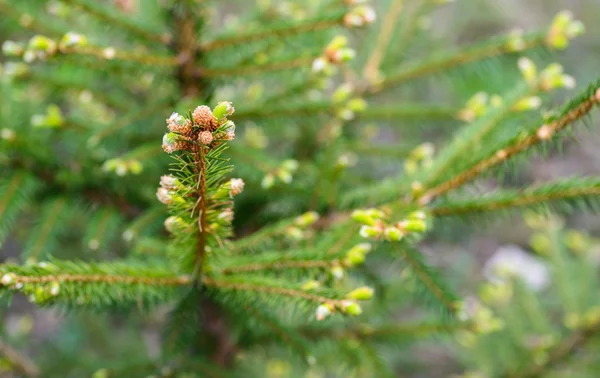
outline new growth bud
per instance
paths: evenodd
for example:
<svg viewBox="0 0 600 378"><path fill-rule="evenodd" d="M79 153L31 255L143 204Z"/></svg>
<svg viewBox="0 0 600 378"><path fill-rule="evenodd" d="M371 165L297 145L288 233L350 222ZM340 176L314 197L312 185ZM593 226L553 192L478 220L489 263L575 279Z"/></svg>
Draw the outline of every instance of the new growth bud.
<svg viewBox="0 0 600 378"><path fill-rule="evenodd" d="M240 178L234 178L230 180L229 192L230 196L231 197L235 196L239 194L243 191L245 185L244 181Z"/></svg>
<svg viewBox="0 0 600 378"><path fill-rule="evenodd" d="M227 101L223 101L218 103L218 105L214 108L213 113L213 114L217 121L221 121L224 118L233 114L235 110L231 102Z"/></svg>
<svg viewBox="0 0 600 378"><path fill-rule="evenodd" d="M213 114L209 106L202 105L195 108L192 114L194 122L198 126L206 128L212 131L216 129L218 123L216 118Z"/></svg>
<svg viewBox="0 0 600 378"><path fill-rule="evenodd" d="M316 222L319 218L319 214L317 212L311 211L297 217L295 221L295 224L300 227L306 227L310 226Z"/></svg>
<svg viewBox="0 0 600 378"><path fill-rule="evenodd" d="M355 289L346 295L346 298L350 299L361 300L368 300L372 298L374 294L374 290L369 287L366 286Z"/></svg>
<svg viewBox="0 0 600 378"><path fill-rule="evenodd" d="M546 44L550 47L557 49L564 49L568 47L569 41L584 33L585 28L582 22L578 20L575 20L573 14L568 11L562 11L555 17L546 36Z"/></svg>

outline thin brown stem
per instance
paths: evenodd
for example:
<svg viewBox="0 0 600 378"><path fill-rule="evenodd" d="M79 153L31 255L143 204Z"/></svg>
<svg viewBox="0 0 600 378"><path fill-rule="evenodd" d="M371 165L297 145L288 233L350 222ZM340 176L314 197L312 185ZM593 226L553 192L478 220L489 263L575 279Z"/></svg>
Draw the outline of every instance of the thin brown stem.
<svg viewBox="0 0 600 378"><path fill-rule="evenodd" d="M553 348L549 352L547 360L543 363L535 363L521 371L513 374L508 374L503 377L507 378L530 378L546 376L549 370L555 366L565 361L574 355L577 349L585 345L593 336L597 335L600 330L600 324L598 322L580 330L574 331Z"/></svg>
<svg viewBox="0 0 600 378"><path fill-rule="evenodd" d="M198 240L195 261L195 277L197 278L201 276L204 264L206 253L206 241L208 229L207 220L207 213L208 209L207 204L206 171L206 164L204 147L196 144L194 153L196 165L196 172L198 183L198 187L196 193L198 200L197 206L199 210L197 222L198 222Z"/></svg>
<svg viewBox="0 0 600 378"><path fill-rule="evenodd" d="M36 365L31 359L10 346L0 338L0 355L1 353L15 370L27 377L39 377L40 373L39 369Z"/></svg>
<svg viewBox="0 0 600 378"><path fill-rule="evenodd" d="M312 56L306 57L294 58L287 60L272 62L260 65L243 66L230 68L216 69L204 68L200 70L199 75L206 77L213 77L234 76L258 74L277 71L292 69L300 67L308 67L314 59L319 56L315 54Z"/></svg>
<svg viewBox="0 0 600 378"><path fill-rule="evenodd" d="M274 37L281 38L307 32L316 32L340 25L343 20L343 15L334 19L318 21L319 22L307 22L299 24L270 30L262 32L250 33L236 33L235 35L228 37L223 37L206 43L201 46L202 51L208 51L251 42L263 40L267 38Z"/></svg>
<svg viewBox="0 0 600 378"><path fill-rule="evenodd" d="M129 276L123 275L97 274L55 274L57 275L34 276L22 276L16 275L13 277L15 284L23 283L24 284L39 284L55 282L97 283L120 284L142 284L160 286L182 286L190 284L193 280L188 276L160 277Z"/></svg>
<svg viewBox="0 0 600 378"><path fill-rule="evenodd" d="M329 303L335 305L339 305L341 301L314 294L308 293L302 290L279 287L244 283L229 282L215 279L205 276L202 280L203 284L217 288L242 291L250 291L296 298L300 298L314 302L321 303Z"/></svg>
<svg viewBox="0 0 600 378"><path fill-rule="evenodd" d="M80 0L63 0L65 2L78 7L85 12L95 17L99 20L105 23L110 24L125 30L136 37L143 39L151 43L165 43L169 42L170 38L168 35L163 35L143 29L136 25L127 21L123 18L114 16L115 12L109 13L92 7L85 2Z"/></svg>
<svg viewBox="0 0 600 378"><path fill-rule="evenodd" d="M307 260L303 261L284 261L269 263L260 263L228 268L222 270L222 274L229 274L253 272L267 270L301 269L328 268L335 264L335 260L326 261L312 260Z"/></svg>
<svg viewBox="0 0 600 378"><path fill-rule="evenodd" d="M181 63L179 57L169 56L154 55L139 53L132 53L120 50L117 50L111 47L86 46L76 48L62 49L60 53L67 55L76 54L84 56L92 56L104 60L110 60L114 59L118 60L138 63L143 65L160 66L175 66Z"/></svg>
<svg viewBox="0 0 600 378"><path fill-rule="evenodd" d="M367 61L363 70L363 75L368 81L373 82L377 77L379 73L379 69L384 58L395 29L397 24L397 20L404 7L404 0L392 0L391 4L381 25L381 28L376 40L375 45Z"/></svg>
<svg viewBox="0 0 600 378"><path fill-rule="evenodd" d="M512 52L507 44L511 37L509 36L490 43L486 43L440 57L426 60L425 61L412 63L400 68L398 72L390 75L380 82L364 88L365 94L374 94L384 89L394 86L431 74L463 65L472 62L496 56L505 53ZM545 42L545 34L539 33L533 33L524 37L525 43L524 49L528 49L543 45Z"/></svg>

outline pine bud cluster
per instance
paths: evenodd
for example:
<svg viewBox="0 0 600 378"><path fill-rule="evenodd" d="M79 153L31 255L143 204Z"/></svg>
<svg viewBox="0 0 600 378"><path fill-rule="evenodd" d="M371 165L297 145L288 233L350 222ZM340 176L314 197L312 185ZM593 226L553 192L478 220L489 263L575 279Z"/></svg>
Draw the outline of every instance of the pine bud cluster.
<svg viewBox="0 0 600 378"><path fill-rule="evenodd" d="M409 234L420 234L427 230L426 214L422 211L416 211L412 212L404 219L394 224L390 224L385 221L386 216L381 210L375 209L367 209L365 210L355 210L352 214L352 218L363 225L360 230L360 235L364 238L377 240L384 239L391 242L397 242L401 240Z"/></svg>
<svg viewBox="0 0 600 378"><path fill-rule="evenodd" d="M313 72L318 73L322 73L327 76L333 75L335 72L335 66L344 63L348 62L354 59L356 55L355 50L347 46L348 44L348 39L344 36L336 36L325 48L324 53L313 61L312 68Z"/></svg>
<svg viewBox="0 0 600 378"><path fill-rule="evenodd" d="M229 141L234 139L235 135L235 125L232 121L227 119L235 110L230 102L226 101L220 103L212 110L207 105L201 105L195 108L189 118L174 112L166 119L167 127L170 132L164 135L162 146L164 151L168 153L183 150L191 150L195 144L204 148L210 148L216 146L223 141Z"/></svg>

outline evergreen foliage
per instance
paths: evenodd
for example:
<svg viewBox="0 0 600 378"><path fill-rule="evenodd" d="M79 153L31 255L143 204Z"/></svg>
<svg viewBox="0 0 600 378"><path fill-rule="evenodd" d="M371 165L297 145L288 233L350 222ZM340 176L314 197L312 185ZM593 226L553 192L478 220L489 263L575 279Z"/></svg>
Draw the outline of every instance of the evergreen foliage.
<svg viewBox="0 0 600 378"><path fill-rule="evenodd" d="M139 337L131 337L105 355L86 356L84 351L54 348L43 358L32 361L0 338L0 347L10 371L26 376L162 376L166 377L403 376L420 369L405 351L428 340L453 347L461 377L529 377L574 372L593 377L600 322L596 267L590 251L594 243L583 234L564 230L555 217L545 221L527 212L526 221L538 230L531 242L537 261L522 260L536 271L550 269L553 280L546 292L535 291L517 267L505 266L487 272L495 279L483 286L477 299L462 294L457 271L431 263L425 241L439 237L438 224L521 210L596 210L600 191L600 177L576 177L515 188L505 174L519 168L530 154L554 149L600 105L600 81L580 85L549 58L585 30L569 11L559 13L544 30L508 33L446 50L423 26L423 19L450 1L355 0L238 2L235 17L227 16L229 4L203 0L127 1L62 0L45 2L0 0L2 48L0 115L0 245L18 249L18 258L0 264L0 293L8 300L20 292L36 305L68 310L74 328L110 330L116 318L137 331L149 326L161 329L160 351L154 357L139 353ZM475 76L486 65L501 84L463 95L436 86L436 96L425 95L428 77L440 81ZM498 176L498 188L473 195L478 178ZM550 110L556 92L567 89L578 91L563 106ZM19 345L22 340L3 329L0 335ZM65 328L56 344L62 346L71 330ZM429 129L436 129L442 138L429 140ZM390 144L381 143L390 134L400 135Z"/></svg>

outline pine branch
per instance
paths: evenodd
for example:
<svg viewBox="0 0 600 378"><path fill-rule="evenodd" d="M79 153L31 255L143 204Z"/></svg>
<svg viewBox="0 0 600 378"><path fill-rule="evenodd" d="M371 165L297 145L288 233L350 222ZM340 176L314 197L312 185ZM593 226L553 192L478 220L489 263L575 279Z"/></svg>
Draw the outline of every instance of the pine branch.
<svg viewBox="0 0 600 378"><path fill-rule="evenodd" d="M28 14L30 22L26 23L20 26L26 29L32 30L39 33L53 35L59 35L64 31L59 28L57 28L53 25L46 22L42 21L38 18L30 14ZM26 13L6 0L0 0L0 12L6 19L11 18L17 20L24 16Z"/></svg>
<svg viewBox="0 0 600 378"><path fill-rule="evenodd" d="M149 30L140 27L130 20L123 17L115 16L120 13L115 10L108 11L97 6L97 4L82 0L64 0L64 2L75 6L102 22L124 30L140 39L144 40L148 43L152 44L159 43L168 43L171 38L167 35L159 34Z"/></svg>
<svg viewBox="0 0 600 378"><path fill-rule="evenodd" d="M363 69L363 76L370 82L374 82L379 74L379 69L387 51L400 15L404 7L404 0L392 0L387 11L384 19L380 26L380 30L376 38L374 47Z"/></svg>
<svg viewBox="0 0 600 378"><path fill-rule="evenodd" d="M40 218L37 225L30 235L24 252L24 256L35 260L48 254L56 247L58 235L64 230L66 221L70 214L71 207L66 198L62 197L47 202L42 209Z"/></svg>
<svg viewBox="0 0 600 378"><path fill-rule="evenodd" d="M237 45L250 43L258 41L263 41L269 38L277 38L277 41L289 36L295 36L304 33L312 33L342 25L343 17L346 10L341 10L329 15L309 20L304 20L298 23L294 24L279 22L274 25L266 25L262 27L264 30L248 33L236 32L229 36L218 37L214 40L203 44L200 50L208 51L237 46Z"/></svg>
<svg viewBox="0 0 600 378"><path fill-rule="evenodd" d="M596 84L586 91L584 95L566 106L559 116L554 117L547 121L538 123L539 127L532 130L525 136L520 135L510 140L503 148L499 149L491 156L487 157L442 183L428 190L418 198L421 203L427 203L433 199L463 185L476 177L480 174L506 161L514 156L523 152L535 145L545 141L551 137L587 115L600 100L600 96L597 91L600 84Z"/></svg>
<svg viewBox="0 0 600 378"><path fill-rule="evenodd" d="M173 300L175 288L189 285L194 281L188 276L177 275L164 266L143 264L132 260L124 261L113 261L105 263L87 263L72 261L51 260L47 262L21 266L9 264L0 266L0 273L3 274L0 289L6 293L21 292L29 296L32 301L41 305L61 304L70 307L88 306L102 308L126 305L149 305Z"/></svg>
<svg viewBox="0 0 600 378"><path fill-rule="evenodd" d="M215 78L233 76L240 76L260 74L292 69L302 67L309 67L312 62L321 54L319 53L313 53L312 55L299 57L277 61L270 62L258 65L249 65L227 68L201 68L198 74L203 77Z"/></svg>
<svg viewBox="0 0 600 378"><path fill-rule="evenodd" d="M442 309L445 315L455 315L458 298L445 284L439 274L424 262L422 254L411 246L405 244L399 248L398 252L410 274L414 280L415 287L424 300L430 304L435 304L437 307Z"/></svg>
<svg viewBox="0 0 600 378"><path fill-rule="evenodd" d="M407 104L390 106L384 105L370 105L363 111L356 114L358 120L403 119L456 119L457 109L445 106L415 103L413 104ZM317 102L299 103L292 106L287 106L269 107L263 106L245 109L243 108L236 112L236 118L240 119L259 118L290 117L303 117L309 115L316 115L325 113L334 114L336 103L328 101Z"/></svg>
<svg viewBox="0 0 600 378"><path fill-rule="evenodd" d="M67 55L75 54L83 56L91 56L100 59L101 61L110 60L119 60L125 62L132 62L141 65L163 67L173 67L181 64L181 58L179 57L163 55L153 55L149 53L133 53L121 50L118 50L112 47L108 47L92 46L91 45L81 47L60 49L60 53Z"/></svg>
<svg viewBox="0 0 600 378"><path fill-rule="evenodd" d="M222 269L221 273L226 275L240 273L244 273L257 272L271 270L278 271L276 270L297 269L304 269L327 268L335 265L335 261L305 260L301 261L286 261L260 264L260 263L245 265Z"/></svg>
<svg viewBox="0 0 600 378"><path fill-rule="evenodd" d="M490 110L483 117L478 119L474 122L460 129L457 134L436 157L432 167L429 171L424 172L425 177L424 184L427 188L445 175L451 174L453 169L456 165L457 161L463 159L465 155L473 154L473 151L479 150L486 142L485 138L492 133L496 128L502 127L501 123L505 118L511 114L514 105L522 99L530 94L532 90L528 85L522 83L505 96L503 96L504 101L501 106Z"/></svg>
<svg viewBox="0 0 600 378"><path fill-rule="evenodd" d="M307 359L311 358L310 348L307 344L306 340L299 334L289 327L287 327L280 322L268 312L261 308L260 303L252 304L248 303L243 308L245 316L247 311L260 323L266 326L270 330L269 334L273 335L299 353Z"/></svg>
<svg viewBox="0 0 600 378"><path fill-rule="evenodd" d="M7 179L1 181L0 190L2 194L0 198L0 245L2 245L9 233L11 228L19 214L29 203L33 194L39 185L35 179L23 171L18 171Z"/></svg>
<svg viewBox="0 0 600 378"><path fill-rule="evenodd" d="M40 376L40 371L36 364L28 357L14 349L1 338L0 339L0 354L10 363L10 367L27 377L36 377Z"/></svg>
<svg viewBox="0 0 600 378"><path fill-rule="evenodd" d="M397 71L386 76L383 80L367 90L368 93L376 93L384 89L390 88L421 77L469 63L507 53L514 52L508 45L512 37L508 35L479 43L453 52L445 52L419 62L408 63L398 69ZM524 36L525 46L525 50L543 45L545 41L545 33L531 33Z"/></svg>
<svg viewBox="0 0 600 378"><path fill-rule="evenodd" d="M324 303L330 304L335 307L339 307L342 305L341 296L330 293L328 297L324 291L322 295L312 293L295 287L286 282L271 280L265 278L253 281L249 279L242 279L234 277L227 279L223 278L217 279L206 276L201 280L204 285L223 291L246 292L264 295L273 295L308 301L321 304Z"/></svg>
<svg viewBox="0 0 600 378"><path fill-rule="evenodd" d="M559 208L569 208L583 202L587 205L594 206L597 202L600 191L600 179L593 177L588 178L579 178L565 179L521 190L499 190L480 197L455 201L450 200L434 205L429 209L434 216L443 216L464 215L516 208L550 204Z"/></svg>
<svg viewBox="0 0 600 378"><path fill-rule="evenodd" d="M574 331L566 337L559 343L548 351L548 358L541 363L537 362L530 365L521 371L504 375L505 378L525 378L544 377L554 367L564 362L570 358L576 353L578 349L586 345L593 337L597 336L600 331L600 322L596 322L582 329Z"/></svg>

